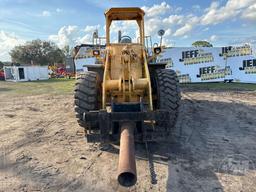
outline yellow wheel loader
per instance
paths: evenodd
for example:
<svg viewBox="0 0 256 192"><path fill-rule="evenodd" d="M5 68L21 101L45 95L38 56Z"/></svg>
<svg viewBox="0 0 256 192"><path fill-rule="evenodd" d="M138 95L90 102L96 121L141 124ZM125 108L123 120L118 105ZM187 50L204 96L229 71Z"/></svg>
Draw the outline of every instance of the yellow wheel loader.
<svg viewBox="0 0 256 192"><path fill-rule="evenodd" d="M134 148L135 142L159 141L164 139L171 131L175 123L178 113L180 95L176 73L170 69L165 69L166 63L150 63L162 50L161 46L154 46L153 51L153 56L149 54L148 48L145 47L144 22L144 11L139 8L111 8L105 12L106 24L106 45L103 56L101 50L96 47L93 51L93 55L101 60L103 64L98 64L86 65L88 71L77 78L74 97L75 101L75 110L78 123L85 128L87 141L107 143L115 142L120 140L120 151L119 158L118 175L117 179L120 184L127 187L135 184L137 180ZM110 42L110 27L112 22L118 20L134 20L138 23L139 33L138 42L132 42L132 38L128 36L121 36L117 43ZM159 33L162 37L164 31L160 29Z"/></svg>

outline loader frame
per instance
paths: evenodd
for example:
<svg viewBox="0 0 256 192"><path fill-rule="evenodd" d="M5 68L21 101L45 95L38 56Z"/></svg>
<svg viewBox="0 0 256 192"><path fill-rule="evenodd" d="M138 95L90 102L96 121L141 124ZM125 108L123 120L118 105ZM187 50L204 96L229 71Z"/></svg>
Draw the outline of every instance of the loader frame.
<svg viewBox="0 0 256 192"><path fill-rule="evenodd" d="M106 109L107 103L111 102L113 94L116 100L116 101L121 103L126 102L139 102L141 96L147 100L148 109L152 111L153 110L152 93L149 70L148 67L147 53L146 52L144 42L144 11L139 8L111 8L105 12L106 24L106 53L104 65L104 70L102 86L102 109ZM140 42L138 43L119 44L114 43L110 43L110 27L113 20L136 20L139 28L140 34ZM122 54L120 64L112 58L119 56ZM137 61L131 61L132 59L131 54L135 54ZM114 69L120 67L117 65L122 65L119 71ZM118 50L123 49L121 52ZM127 52L127 55L124 53ZM123 75L117 74L119 73Z"/></svg>
<svg viewBox="0 0 256 192"><path fill-rule="evenodd" d="M167 63L149 64L155 56L161 52L161 46L153 48L155 55L149 56L145 46L144 21L144 11L139 8L131 8L111 8L105 12L106 24L106 46L105 53L103 58L99 49L93 50L93 55L101 59L101 64L86 65L88 71L77 82L75 90L75 109L79 124L85 128L87 140L89 142L111 143L120 141L120 150L117 179L120 185L127 187L134 185L137 180L135 153L135 142L143 143L150 141L166 141L170 132L170 122L174 123L178 113L177 109L180 97L177 84L178 80L175 72L170 70L166 71L165 67ZM140 35L138 43L132 43L131 37L125 36L121 37L119 43L110 43L110 27L113 20L135 20L138 24ZM128 38L128 40L122 41L124 37Z"/></svg>

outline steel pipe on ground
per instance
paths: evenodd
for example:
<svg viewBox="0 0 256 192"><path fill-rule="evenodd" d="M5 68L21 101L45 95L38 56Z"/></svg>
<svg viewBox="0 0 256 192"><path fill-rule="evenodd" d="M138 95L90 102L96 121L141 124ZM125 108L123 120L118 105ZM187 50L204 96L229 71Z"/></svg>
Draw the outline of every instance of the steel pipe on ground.
<svg viewBox="0 0 256 192"><path fill-rule="evenodd" d="M127 187L133 186L136 182L137 180L136 167L134 147L135 146L134 141L134 131L136 124L133 122L123 122L121 125L120 146L119 162L118 169L118 178L117 178L120 185Z"/></svg>

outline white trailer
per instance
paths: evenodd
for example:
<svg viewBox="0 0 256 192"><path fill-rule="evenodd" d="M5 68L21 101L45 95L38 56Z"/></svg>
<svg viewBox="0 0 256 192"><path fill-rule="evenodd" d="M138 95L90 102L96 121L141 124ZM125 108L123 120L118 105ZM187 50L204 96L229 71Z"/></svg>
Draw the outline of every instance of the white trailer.
<svg viewBox="0 0 256 192"><path fill-rule="evenodd" d="M21 81L30 81L41 80L45 80L49 79L48 72L48 66L5 66L4 68L5 80L8 81L12 81L16 82Z"/></svg>

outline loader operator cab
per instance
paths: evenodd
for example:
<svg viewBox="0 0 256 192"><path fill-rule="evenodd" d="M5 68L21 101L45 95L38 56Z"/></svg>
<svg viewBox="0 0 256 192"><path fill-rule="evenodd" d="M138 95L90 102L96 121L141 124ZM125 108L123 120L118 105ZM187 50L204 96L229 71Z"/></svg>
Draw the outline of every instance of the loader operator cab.
<svg viewBox="0 0 256 192"><path fill-rule="evenodd" d="M135 21L137 24L138 25L140 41L139 44L144 45L144 16L145 14L143 10L139 8L111 8L105 12L106 24L106 44L109 45L111 41L110 34L110 29L112 22L121 21ZM126 36L122 36L121 39L120 43L132 43L132 39L130 36L124 35Z"/></svg>
<svg viewBox="0 0 256 192"><path fill-rule="evenodd" d="M128 44L141 45L139 46L146 50L147 56L152 58L151 60L156 58L162 51L162 36L164 35L165 31L161 29L157 32L160 38L160 43L154 43L153 45L152 41L151 36L146 36L145 34L144 23L144 16L145 14L143 10L139 8L134 8L130 7L132 8L112 8L108 10L105 12L106 24L106 45L108 46L112 46L118 43L119 44ZM126 30L122 36L122 31L118 31L118 40L115 39L117 38L111 36L112 32L117 32L112 30L113 25L118 27L118 24L125 26L125 25L129 25L129 30ZM137 27L134 29L135 25ZM134 30L133 32L131 31Z"/></svg>

